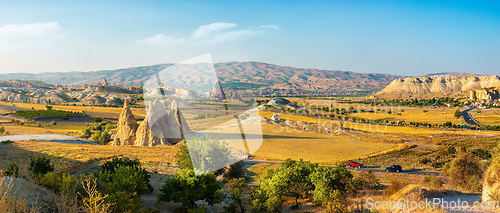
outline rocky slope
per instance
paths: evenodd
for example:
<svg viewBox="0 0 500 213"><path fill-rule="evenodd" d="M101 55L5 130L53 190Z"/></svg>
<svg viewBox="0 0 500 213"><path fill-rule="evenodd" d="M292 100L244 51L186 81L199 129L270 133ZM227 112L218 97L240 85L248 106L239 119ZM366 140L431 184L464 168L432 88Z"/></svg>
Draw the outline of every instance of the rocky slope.
<svg viewBox="0 0 500 213"><path fill-rule="evenodd" d="M468 95L469 91L483 88L494 87L500 87L500 77L494 75L490 76L478 75L436 75L432 76L412 77L401 79L397 79L393 81L386 87L382 90L374 95L375 98L384 99L394 99L426 98L462 95Z"/></svg>

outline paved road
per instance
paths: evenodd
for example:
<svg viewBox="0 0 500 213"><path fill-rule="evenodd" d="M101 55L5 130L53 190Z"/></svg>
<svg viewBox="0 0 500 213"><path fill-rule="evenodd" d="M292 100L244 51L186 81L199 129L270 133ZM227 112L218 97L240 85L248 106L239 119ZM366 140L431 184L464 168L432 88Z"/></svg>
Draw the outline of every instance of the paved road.
<svg viewBox="0 0 500 213"><path fill-rule="evenodd" d="M38 134L29 134L25 135L14 135L0 136L0 141L10 140L15 141L25 140L28 141L41 141L52 142L63 143L84 144L99 145L99 144L92 141L65 135L58 135Z"/></svg>
<svg viewBox="0 0 500 213"><path fill-rule="evenodd" d="M470 125L479 125L479 123L478 123L470 116L469 111L475 108L473 107L472 107L468 109L463 111L462 114L463 117L466 123Z"/></svg>
<svg viewBox="0 0 500 213"><path fill-rule="evenodd" d="M410 174L425 175L429 175L434 174L432 175L439 176L440 174L440 172L436 171L431 171L411 170L404 170L399 173L406 174ZM248 160L244 160L244 162L247 167L260 163L266 163L275 164L282 163L280 162L274 161L254 160L250 160L246 159ZM371 170L374 172L387 172L383 169L379 168L350 168L348 169L355 170L361 170L366 171Z"/></svg>

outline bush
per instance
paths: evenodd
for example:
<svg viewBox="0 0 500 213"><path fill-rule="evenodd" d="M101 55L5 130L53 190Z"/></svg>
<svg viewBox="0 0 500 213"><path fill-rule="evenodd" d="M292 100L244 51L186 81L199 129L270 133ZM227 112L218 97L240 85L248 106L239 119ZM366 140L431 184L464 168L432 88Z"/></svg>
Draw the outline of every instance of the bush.
<svg viewBox="0 0 500 213"><path fill-rule="evenodd" d="M94 119L94 123L101 123L102 121L102 119L98 117L97 117L95 118Z"/></svg>
<svg viewBox="0 0 500 213"><path fill-rule="evenodd" d="M392 179L390 185L384 191L384 195L387 197L389 197L400 190L406 185L400 182L400 181L396 179Z"/></svg>
<svg viewBox="0 0 500 213"><path fill-rule="evenodd" d="M10 144L14 143L14 141L10 140L5 140L1 142L4 144Z"/></svg>
<svg viewBox="0 0 500 213"><path fill-rule="evenodd" d="M194 170L185 169L182 170L172 178L167 178L164 184L160 190L160 193L156 199L160 202L168 202L172 201L177 202L181 202L184 206L197 207L195 201L202 200L206 201L210 205L216 204L221 202L224 194L223 191L217 181L214 174L209 173L196 176Z"/></svg>
<svg viewBox="0 0 500 213"><path fill-rule="evenodd" d="M481 181L483 173L483 169L478 158L471 154L463 154L458 157L454 159L443 167L443 174L449 177L452 183L455 187L459 187L466 190L481 190Z"/></svg>
<svg viewBox="0 0 500 213"><path fill-rule="evenodd" d="M246 172L245 163L242 161L240 161L233 164L224 168L223 177L224 181L227 182L232 179L241 178L245 176Z"/></svg>
<svg viewBox="0 0 500 213"><path fill-rule="evenodd" d="M431 159L427 158L422 158L422 160L421 158L419 162L422 164L425 164L426 165L432 162Z"/></svg>
<svg viewBox="0 0 500 213"><path fill-rule="evenodd" d="M35 175L39 177L48 173L49 172L53 172L54 170L53 164L52 166L50 163L50 159L43 157L39 157L35 160L31 159L30 162L28 169L30 171Z"/></svg>
<svg viewBox="0 0 500 213"><path fill-rule="evenodd" d="M46 174L39 178L39 183L54 191L54 193L59 194L64 194L72 192L74 192L76 189L78 182L77 178L74 177L66 173L58 173L50 172Z"/></svg>
<svg viewBox="0 0 500 213"><path fill-rule="evenodd" d="M361 174L359 178L358 179L364 182L364 188L370 190L377 190L381 188L382 186L380 183L380 179L378 178L374 175L372 170L368 170L367 172L361 172Z"/></svg>
<svg viewBox="0 0 500 213"><path fill-rule="evenodd" d="M3 134L5 132L5 128L4 127L0 127L0 134Z"/></svg>
<svg viewBox="0 0 500 213"><path fill-rule="evenodd" d="M50 125L56 126L54 125L57 125L56 121L52 121L51 120Z"/></svg>
<svg viewBox="0 0 500 213"><path fill-rule="evenodd" d="M91 128L87 128L82 131L82 136L80 137L85 138L86 138L90 137L92 133L90 129Z"/></svg>
<svg viewBox="0 0 500 213"><path fill-rule="evenodd" d="M154 191L151 185L150 184L149 178L150 178L149 174L145 169L141 168L141 164L138 159L131 160L131 159L127 157L123 157L121 158L115 158L110 161L105 162L101 167L99 173L102 172L108 174L105 178L106 179L101 179L105 182L109 182L112 180L112 176L115 172L116 168L121 167L131 167L137 170L138 172L143 174L144 181L147 185L150 191Z"/></svg>
<svg viewBox="0 0 500 213"><path fill-rule="evenodd" d="M437 189L441 189L443 186L444 182L438 177L432 174L428 176L425 176L423 181L425 184L429 184L432 188Z"/></svg>
<svg viewBox="0 0 500 213"><path fill-rule="evenodd" d="M15 163L11 163L8 168L4 173L4 175L9 176L19 177L19 166Z"/></svg>

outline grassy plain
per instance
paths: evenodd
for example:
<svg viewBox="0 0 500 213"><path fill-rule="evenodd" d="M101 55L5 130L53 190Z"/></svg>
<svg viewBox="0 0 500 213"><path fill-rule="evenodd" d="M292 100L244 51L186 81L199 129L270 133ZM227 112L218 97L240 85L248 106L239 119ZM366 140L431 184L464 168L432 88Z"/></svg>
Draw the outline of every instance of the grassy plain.
<svg viewBox="0 0 500 213"><path fill-rule="evenodd" d="M475 109L470 111L470 114L482 124L487 125L500 125L500 109L492 108L488 109Z"/></svg>
<svg viewBox="0 0 500 213"><path fill-rule="evenodd" d="M317 163L332 164L340 161L359 158L371 155L375 155L390 151L404 148L404 144L388 143L388 141L395 140L389 136L375 136L371 134L363 134L354 136L349 134L332 135L303 131L286 127L281 127L264 124L262 127L262 133L263 137L262 144L258 150L252 155L261 160L282 161L288 158L297 159L302 159ZM221 133L229 133L234 134L239 132L238 127L230 127L216 132ZM253 139L249 135L248 143L251 145L258 142L258 138ZM251 146L249 150L254 150Z"/></svg>
<svg viewBox="0 0 500 213"><path fill-rule="evenodd" d="M363 131L375 133L400 134L421 134L444 133L456 133L460 134L483 135L500 135L500 132L490 131L477 131L471 130L453 129L433 128L421 127L399 126L386 125L376 124L370 124L355 122L344 122L344 127L353 130ZM281 113L277 113L281 118L286 119L297 121L311 122L318 123L332 123L337 125L341 122L338 120L323 119L316 117L312 117L300 115ZM264 117L271 118L274 112L265 111L261 111L260 115Z"/></svg>

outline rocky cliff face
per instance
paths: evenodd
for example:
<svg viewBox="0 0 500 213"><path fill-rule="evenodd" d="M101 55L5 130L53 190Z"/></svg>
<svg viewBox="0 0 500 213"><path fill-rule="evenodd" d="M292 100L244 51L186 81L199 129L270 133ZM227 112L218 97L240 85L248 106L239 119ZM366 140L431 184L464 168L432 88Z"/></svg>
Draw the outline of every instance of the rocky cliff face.
<svg viewBox="0 0 500 213"><path fill-rule="evenodd" d="M375 98L384 99L401 99L424 98L441 97L457 95L468 95L468 92L473 90L491 87L500 87L500 77L494 75L492 76L466 75L468 76L444 75L433 75L435 76L412 77L401 79L397 79L393 81L386 88L375 94Z"/></svg>

